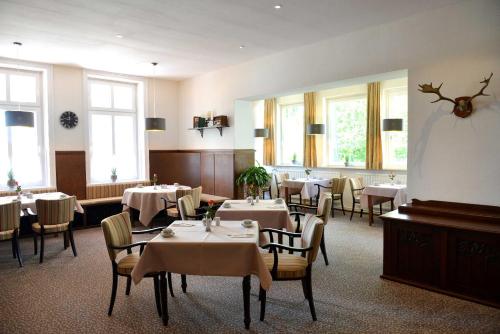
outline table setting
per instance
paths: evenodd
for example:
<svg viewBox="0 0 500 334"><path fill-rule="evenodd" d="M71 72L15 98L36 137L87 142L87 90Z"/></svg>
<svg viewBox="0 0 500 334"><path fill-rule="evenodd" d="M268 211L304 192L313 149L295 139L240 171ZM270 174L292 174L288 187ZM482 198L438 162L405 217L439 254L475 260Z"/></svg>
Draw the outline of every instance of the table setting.
<svg viewBox="0 0 500 334"><path fill-rule="evenodd" d="M376 183L372 185L365 186L360 197L360 204L362 209L368 209L369 213L369 225L372 225L374 220L373 217L373 205L387 201L391 200L391 209L394 205L396 208L403 204L407 203L407 199L406 184L390 183Z"/></svg>
<svg viewBox="0 0 500 334"><path fill-rule="evenodd" d="M315 186L316 183L325 187L330 187L331 179L316 178L312 177L306 177L304 178L294 178L283 180L281 185L285 190L285 196L288 196L288 189L300 189L300 193L303 200L312 199L316 197L319 188Z"/></svg>
<svg viewBox="0 0 500 334"><path fill-rule="evenodd" d="M36 199L48 200L52 200L63 199L70 196L61 192L41 193L37 194L33 194L30 192L23 192L16 196L4 196L0 197L0 204L4 204L9 203L15 201L21 201L21 210L30 210L34 215L37 212L36 207ZM83 214L84 210L77 200L75 203L75 211Z"/></svg>

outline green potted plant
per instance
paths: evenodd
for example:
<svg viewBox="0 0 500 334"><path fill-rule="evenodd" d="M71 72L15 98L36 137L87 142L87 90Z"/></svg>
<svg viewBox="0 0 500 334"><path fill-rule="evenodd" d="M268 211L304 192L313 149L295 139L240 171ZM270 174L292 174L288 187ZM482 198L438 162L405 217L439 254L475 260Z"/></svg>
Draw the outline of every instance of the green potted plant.
<svg viewBox="0 0 500 334"><path fill-rule="evenodd" d="M259 195L260 189L269 184L271 177L268 173L265 168L259 165L260 166L252 166L247 169L237 178L236 183L239 186L245 185L249 194L254 198Z"/></svg>
<svg viewBox="0 0 500 334"><path fill-rule="evenodd" d="M7 186L11 189L14 189L16 186L16 181L14 177L14 174L12 169L10 169L7 176L8 176Z"/></svg>
<svg viewBox="0 0 500 334"><path fill-rule="evenodd" d="M117 168L112 168L111 171L111 180L113 183L117 181Z"/></svg>
<svg viewBox="0 0 500 334"><path fill-rule="evenodd" d="M292 164L294 164L294 165L298 163L297 158L297 154L295 153L293 153L292 158Z"/></svg>

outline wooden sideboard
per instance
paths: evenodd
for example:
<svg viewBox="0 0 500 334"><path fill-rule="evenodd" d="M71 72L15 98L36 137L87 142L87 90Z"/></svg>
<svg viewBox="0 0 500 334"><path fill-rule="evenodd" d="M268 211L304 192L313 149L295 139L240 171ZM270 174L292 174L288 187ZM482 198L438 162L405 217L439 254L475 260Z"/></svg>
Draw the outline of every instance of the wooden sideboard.
<svg viewBox="0 0 500 334"><path fill-rule="evenodd" d="M447 202L413 200L412 203L401 206L396 210L381 216L384 225L383 278L424 288L500 308L500 207Z"/></svg>
<svg viewBox="0 0 500 334"><path fill-rule="evenodd" d="M243 196L241 189L235 185L235 180L242 171L254 164L254 150L149 150L150 171L150 175L157 174L159 179L159 183L172 183L176 182L194 187L202 185L203 193L232 198L239 198Z"/></svg>

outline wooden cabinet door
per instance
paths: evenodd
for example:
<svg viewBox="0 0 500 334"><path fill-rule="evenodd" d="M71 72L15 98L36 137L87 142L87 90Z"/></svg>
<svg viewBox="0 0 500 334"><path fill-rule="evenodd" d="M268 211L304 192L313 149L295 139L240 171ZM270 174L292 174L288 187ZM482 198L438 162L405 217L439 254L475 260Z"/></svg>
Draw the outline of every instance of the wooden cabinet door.
<svg viewBox="0 0 500 334"><path fill-rule="evenodd" d="M214 160L214 153L208 153L203 152L201 155L201 180L202 192L208 194L215 194L214 177L214 167L215 169Z"/></svg>
<svg viewBox="0 0 500 334"><path fill-rule="evenodd" d="M222 196L230 198L234 198L234 188L235 190L234 181L234 174L233 153L215 153L214 156L214 183L215 195Z"/></svg>

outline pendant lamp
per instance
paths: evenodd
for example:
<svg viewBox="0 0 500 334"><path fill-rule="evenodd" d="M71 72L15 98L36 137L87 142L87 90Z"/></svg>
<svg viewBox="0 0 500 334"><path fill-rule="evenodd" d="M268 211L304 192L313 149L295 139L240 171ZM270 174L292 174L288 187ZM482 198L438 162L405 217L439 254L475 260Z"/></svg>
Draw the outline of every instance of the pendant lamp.
<svg viewBox="0 0 500 334"><path fill-rule="evenodd" d="M165 118L162 118L156 117L156 79L154 76L153 81L153 117L146 117L145 120L145 130L148 131L165 131L166 127L165 120ZM153 67L153 77L155 73L155 69L158 63L154 62L152 63Z"/></svg>

